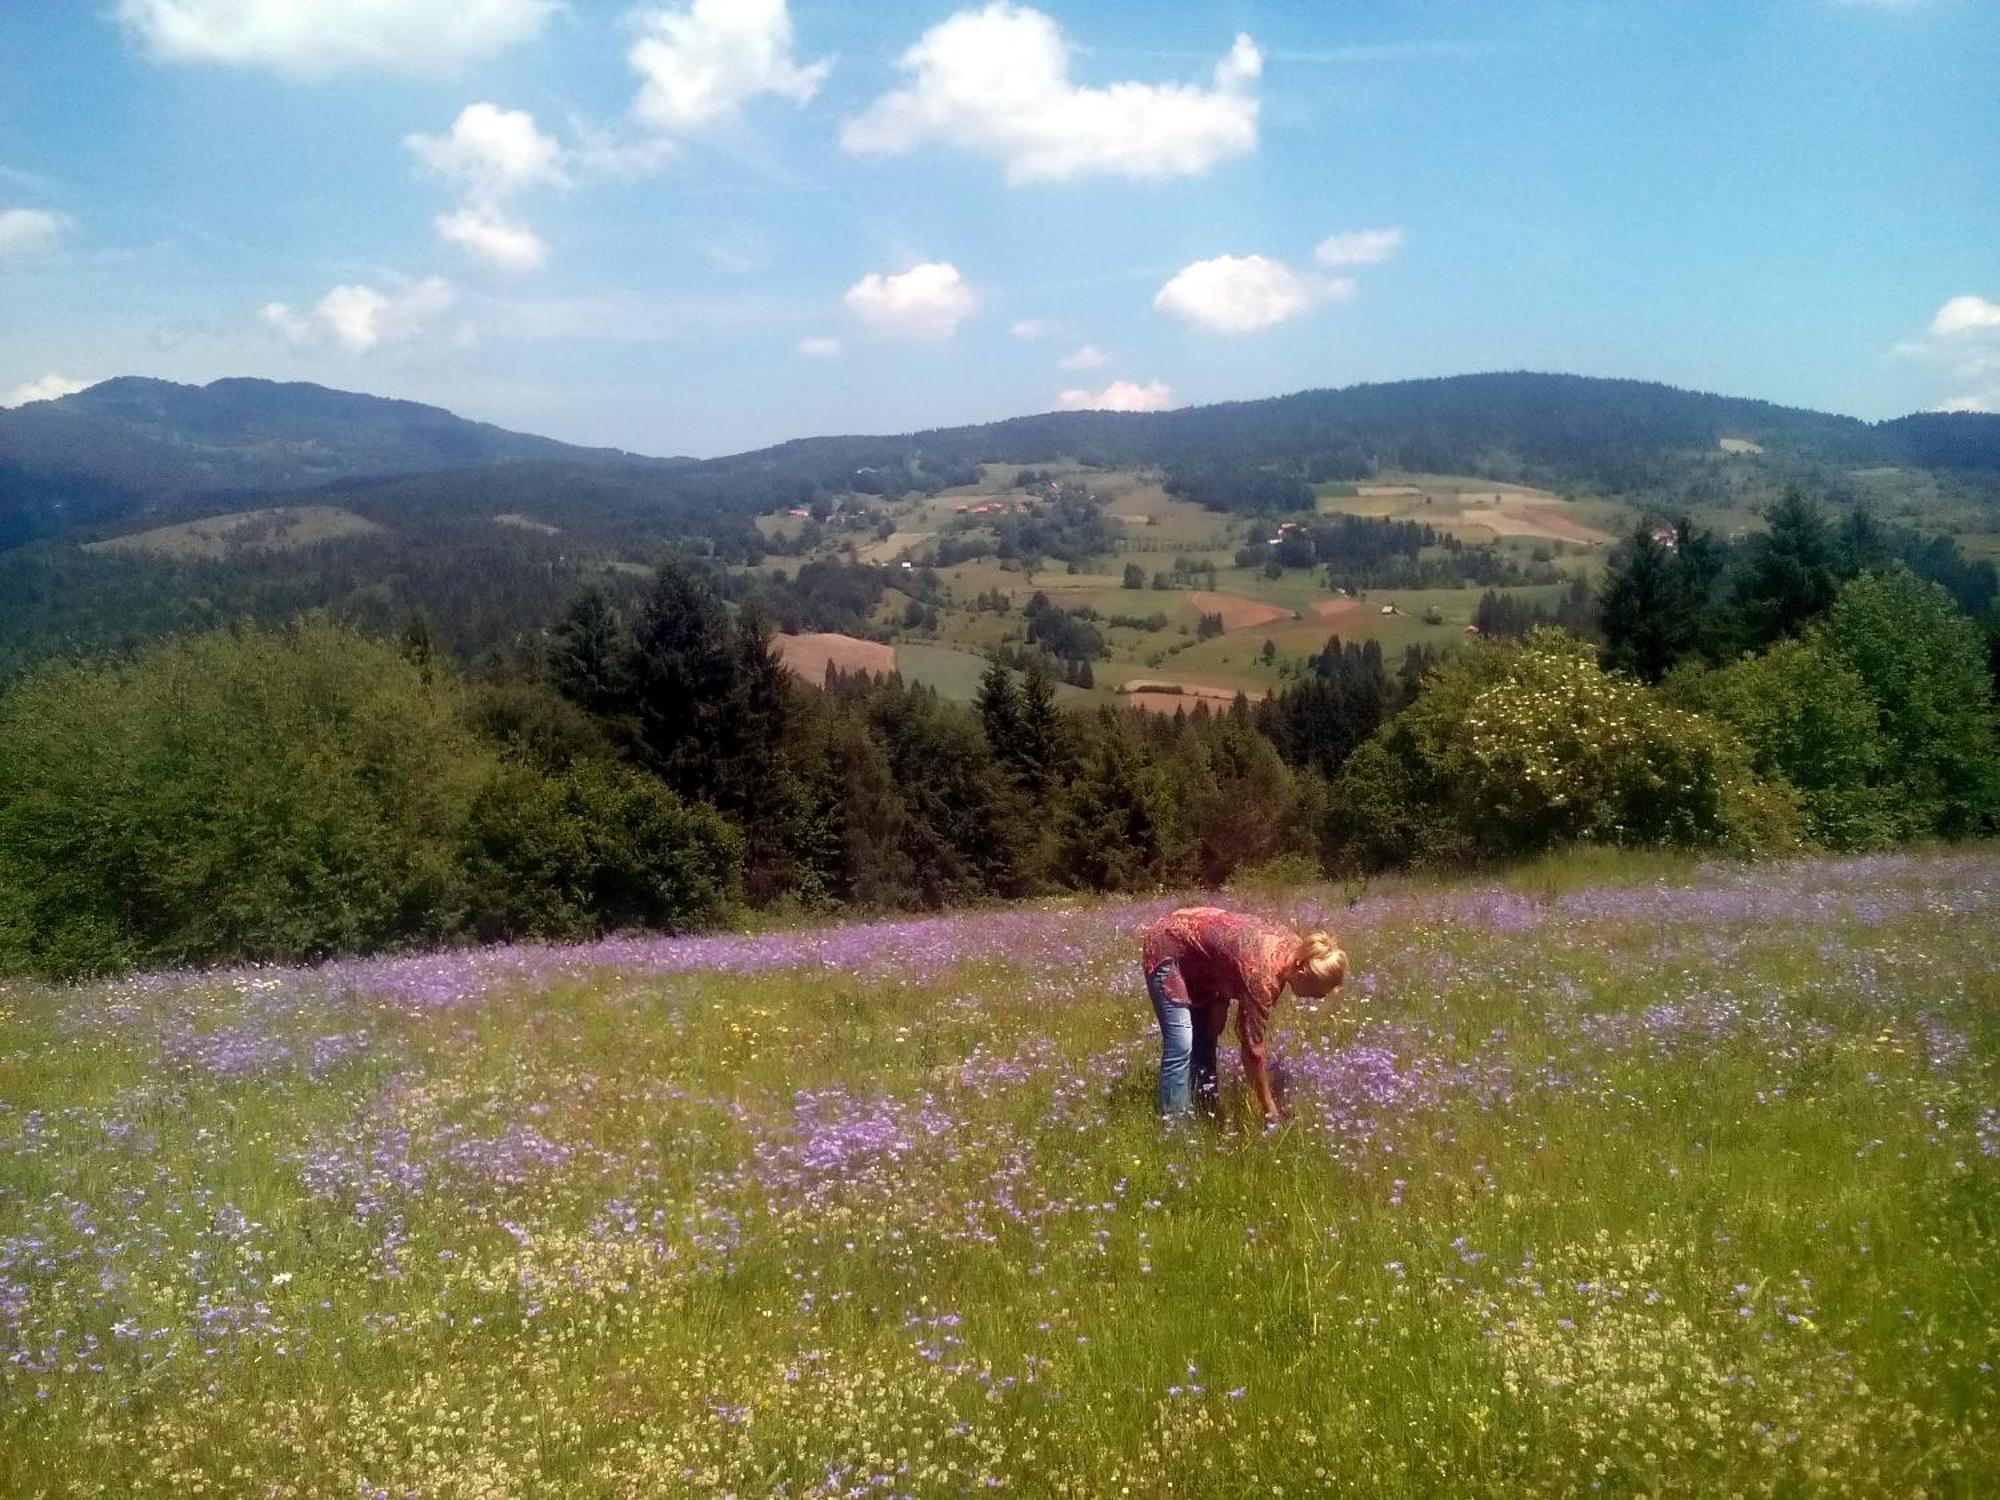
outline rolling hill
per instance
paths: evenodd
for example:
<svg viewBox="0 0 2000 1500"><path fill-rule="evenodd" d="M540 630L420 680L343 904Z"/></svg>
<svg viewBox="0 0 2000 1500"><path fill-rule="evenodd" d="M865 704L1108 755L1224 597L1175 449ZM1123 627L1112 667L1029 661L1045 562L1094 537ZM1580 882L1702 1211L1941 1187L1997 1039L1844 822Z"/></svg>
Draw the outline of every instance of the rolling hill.
<svg viewBox="0 0 2000 1500"><path fill-rule="evenodd" d="M1066 552L1070 576L1009 569L1004 549L944 577L944 622L907 634L899 617L914 601L896 590L865 621L845 605L804 600L804 572L791 597L800 630L866 630L951 651L983 653L1008 639L1003 616L981 612L977 595L1046 587L1059 604L1151 618L1161 600L1084 586L1114 553L1152 575L1180 560L1235 569L1222 586L1293 612L1311 578L1272 581L1241 565L1240 546L1267 534L1252 518L1337 511L1430 524L1512 561L1514 583L1548 589L1550 565L1587 577L1591 550L1548 543L1622 535L1638 516L1690 513L1725 536L1743 534L1776 496L1795 484L1835 509L1864 502L1901 528L1962 539L1974 559L2000 557L2000 415L1922 413L1880 423L1636 381L1507 372L1350 387L1152 414L1064 412L898 435L818 436L709 460L651 458L515 433L431 407L301 384L229 379L199 387L122 377L69 397L0 412L0 677L54 650L122 650L167 631L323 607L374 630L426 613L461 653L499 649L540 627L582 581L634 589L666 546L685 545L742 574L853 557L899 571L963 536L970 501L1045 530L1009 493L1022 466L1054 466L1092 495L1112 530ZM1135 671L1179 644L1180 613L1169 607L1166 629L1123 635ZM1470 593L1427 627L1412 613L1410 632L1453 632L1471 610ZM1249 667L1233 642L1205 647L1233 682ZM1302 613L1292 635L1316 635L1318 617Z"/></svg>
<svg viewBox="0 0 2000 1500"><path fill-rule="evenodd" d="M274 493L310 490L345 481L532 462L585 466L654 463L612 450L582 448L461 418L437 407L295 383L230 378L199 387L123 376L60 399L0 410L0 546L132 518L197 498L241 497L251 506Z"/></svg>

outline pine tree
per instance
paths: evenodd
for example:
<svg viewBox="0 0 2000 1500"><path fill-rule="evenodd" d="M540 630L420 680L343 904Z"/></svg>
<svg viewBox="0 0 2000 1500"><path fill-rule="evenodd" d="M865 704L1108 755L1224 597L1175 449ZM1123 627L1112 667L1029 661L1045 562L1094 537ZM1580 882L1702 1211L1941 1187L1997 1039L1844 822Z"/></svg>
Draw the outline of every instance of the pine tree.
<svg viewBox="0 0 2000 1500"><path fill-rule="evenodd" d="M1798 489L1792 489L1766 513L1768 530L1752 542L1736 591L1737 634L1741 645L1754 649L1793 635L1832 605L1838 587L1835 544L1819 511Z"/></svg>
<svg viewBox="0 0 2000 1500"><path fill-rule="evenodd" d="M1651 522L1642 519L1621 555L1612 562L1601 597L1599 619L1604 638L1602 657L1605 667L1629 672L1648 682L1658 682L1678 659L1694 650L1699 638L1702 608L1695 570L1678 563L1678 548L1671 550L1656 536Z"/></svg>
<svg viewBox="0 0 2000 1500"><path fill-rule="evenodd" d="M551 634L547 659L548 677L559 693L588 712L605 719L620 715L629 709L629 684L624 674L619 621L610 601L601 588L589 587L571 601Z"/></svg>
<svg viewBox="0 0 2000 1500"><path fill-rule="evenodd" d="M1034 796L1041 797L1062 780L1066 763L1062 718L1056 703L1054 674L1045 655L1037 653L1030 657L1022 684L1022 734L1019 761L1023 783Z"/></svg>
<svg viewBox="0 0 2000 1500"><path fill-rule="evenodd" d="M1087 889L1109 891L1132 890L1158 877L1161 851L1161 809L1147 769L1115 725L1100 726L1096 747L1065 794L1059 817L1057 867L1066 884Z"/></svg>
<svg viewBox="0 0 2000 1500"><path fill-rule="evenodd" d="M1840 524L1835 537L1835 570L1842 579L1850 579L1866 572L1878 571L1890 565L1893 559L1889 538L1865 503L1852 509Z"/></svg>
<svg viewBox="0 0 2000 1500"><path fill-rule="evenodd" d="M1022 698L1012 673L997 655L989 661L976 696L976 704L989 748L996 759L1011 769L1023 761L1025 739Z"/></svg>
<svg viewBox="0 0 2000 1500"><path fill-rule="evenodd" d="M727 741L722 727L737 692L741 662L727 612L711 587L679 559L663 561L648 596L634 622L624 662L641 756L651 768L684 794L712 800L720 788L721 748Z"/></svg>

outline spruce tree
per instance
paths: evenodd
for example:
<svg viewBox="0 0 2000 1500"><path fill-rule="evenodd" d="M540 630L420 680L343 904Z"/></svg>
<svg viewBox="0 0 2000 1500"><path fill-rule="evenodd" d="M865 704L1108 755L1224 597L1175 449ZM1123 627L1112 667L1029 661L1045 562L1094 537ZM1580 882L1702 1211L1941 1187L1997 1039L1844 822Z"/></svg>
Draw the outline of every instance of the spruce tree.
<svg viewBox="0 0 2000 1500"><path fill-rule="evenodd" d="M552 632L547 653L548 677L559 693L588 712L603 719L620 716L629 709L629 685L625 677L618 617L603 589L592 586L573 598Z"/></svg>
<svg viewBox="0 0 2000 1500"><path fill-rule="evenodd" d="M1011 769L1022 759L1024 736L1022 699L1012 673L996 655L990 660L977 693L976 704L989 747L996 759Z"/></svg>
<svg viewBox="0 0 2000 1500"><path fill-rule="evenodd" d="M624 664L641 758L656 772L684 794L712 800L720 788L721 748L727 740L722 727L737 691L741 664L728 614L712 588L680 559L670 558L661 564L650 592L633 623Z"/></svg>
<svg viewBox="0 0 2000 1500"><path fill-rule="evenodd" d="M1022 734L1020 764L1023 783L1034 796L1041 797L1062 780L1066 762L1061 714L1056 704L1054 675L1046 656L1038 652L1029 659L1022 686Z"/></svg>
<svg viewBox="0 0 2000 1500"><path fill-rule="evenodd" d="M1602 657L1605 667L1625 671L1649 682L1658 682L1675 661L1694 647L1697 627L1692 597L1669 549L1655 536L1652 522L1642 519L1620 556L1612 561L1601 598L1599 619L1604 638Z"/></svg>
<svg viewBox="0 0 2000 1500"><path fill-rule="evenodd" d="M1768 530L1752 542L1734 596L1739 644L1754 650L1792 635L1831 606L1838 590L1835 542L1817 508L1795 487L1766 513Z"/></svg>

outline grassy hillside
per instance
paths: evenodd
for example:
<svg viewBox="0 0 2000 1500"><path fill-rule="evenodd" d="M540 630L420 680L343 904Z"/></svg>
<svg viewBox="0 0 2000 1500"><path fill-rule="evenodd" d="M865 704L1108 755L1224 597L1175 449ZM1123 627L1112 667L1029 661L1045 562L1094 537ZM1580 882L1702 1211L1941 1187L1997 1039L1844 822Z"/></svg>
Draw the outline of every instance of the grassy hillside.
<svg viewBox="0 0 2000 1500"><path fill-rule="evenodd" d="M1268 891L1247 899L1293 920L1337 926L1356 962L1349 990L1322 1004L1285 1003L1273 1047L1291 1122L1269 1136L1247 1128L1232 1058L1219 1119L1163 1131L1151 1113L1156 1034L1137 982L1134 929L1165 903L1039 908L753 936L484 951L229 974L152 976L98 989L0 989L0 1430L0 1491L11 1494L235 1493L614 1496L676 1493L1181 1495L1990 1494L2000 1482L1993 1306L2000 1293L2000 1004L1993 953L2000 861L1981 851L1743 867L1596 859L1489 884Z"/></svg>

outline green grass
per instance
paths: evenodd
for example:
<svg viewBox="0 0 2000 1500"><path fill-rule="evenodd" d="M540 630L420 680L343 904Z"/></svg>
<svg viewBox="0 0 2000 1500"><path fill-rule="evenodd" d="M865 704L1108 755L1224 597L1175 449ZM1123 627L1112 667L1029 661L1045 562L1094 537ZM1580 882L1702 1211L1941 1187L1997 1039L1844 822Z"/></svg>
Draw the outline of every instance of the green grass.
<svg viewBox="0 0 2000 1500"><path fill-rule="evenodd" d="M905 926L763 933L694 949L642 943L0 993L0 1493L513 1496L952 1494L987 1488L1069 1495L1990 1494L1999 1482L2000 987L1993 939L2000 856L1980 851L1748 867L1615 855L1549 862L1511 878L1261 893L1266 910L1339 927L1356 962L1348 992L1320 1006L1287 1003L1275 1044L1292 1120L1269 1136L1247 1128L1231 1065L1221 1120L1163 1131L1151 1114L1153 1023L1137 988L1132 931L1151 907L1052 904Z"/></svg>
<svg viewBox="0 0 2000 1500"><path fill-rule="evenodd" d="M376 523L343 508L321 505L300 505L239 512L180 523L86 544L84 550L148 553L174 559L222 559L238 552L271 552L297 550L328 541L376 533L383 529Z"/></svg>
<svg viewBox="0 0 2000 1500"><path fill-rule="evenodd" d="M968 703L974 699L987 666L987 657L947 646L905 641L896 647L896 667L905 680L933 688L944 698Z"/></svg>

